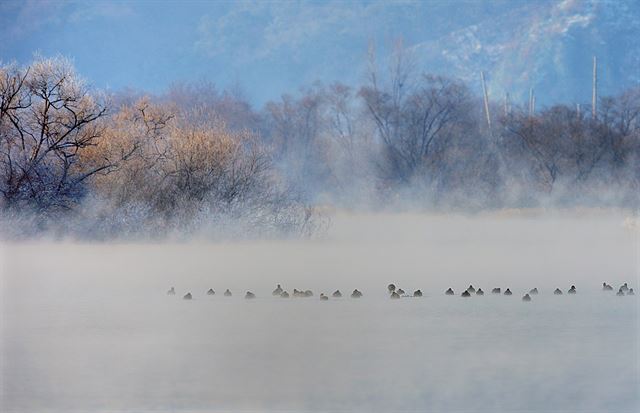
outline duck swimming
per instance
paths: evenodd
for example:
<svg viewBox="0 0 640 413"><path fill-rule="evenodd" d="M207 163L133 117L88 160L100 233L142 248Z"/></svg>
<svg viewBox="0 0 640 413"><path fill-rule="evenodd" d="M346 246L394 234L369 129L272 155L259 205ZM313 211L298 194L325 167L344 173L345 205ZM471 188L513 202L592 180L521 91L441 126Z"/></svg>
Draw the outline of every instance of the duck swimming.
<svg viewBox="0 0 640 413"><path fill-rule="evenodd" d="M342 293L338 290L337 290L331 295L335 298L337 298L342 297Z"/></svg>
<svg viewBox="0 0 640 413"><path fill-rule="evenodd" d="M400 290L399 288L396 292L398 293L396 294L403 295L405 294L405 291L404 290L400 288Z"/></svg>
<svg viewBox="0 0 640 413"><path fill-rule="evenodd" d="M207 291L207 295L215 295L215 291L211 288Z"/></svg>
<svg viewBox="0 0 640 413"><path fill-rule="evenodd" d="M633 288L630 288L627 293L627 295L635 295Z"/></svg>
<svg viewBox="0 0 640 413"><path fill-rule="evenodd" d="M465 290L461 295L461 297L470 297L471 295L468 290Z"/></svg>
<svg viewBox="0 0 640 413"><path fill-rule="evenodd" d="M512 295L512 293L509 288L507 288L504 293L504 295Z"/></svg>
<svg viewBox="0 0 640 413"><path fill-rule="evenodd" d="M625 295L622 289L620 288L618 292L615 294L618 296L623 296Z"/></svg>
<svg viewBox="0 0 640 413"><path fill-rule="evenodd" d="M476 295L482 295L480 296L484 295L484 291L480 288L479 287L476 291Z"/></svg>
<svg viewBox="0 0 640 413"><path fill-rule="evenodd" d="M619 288L624 292L628 291L628 287L626 282Z"/></svg>
<svg viewBox="0 0 640 413"><path fill-rule="evenodd" d="M538 289L536 288L534 288L530 290L529 294L533 295L537 295L538 293Z"/></svg>
<svg viewBox="0 0 640 413"><path fill-rule="evenodd" d="M396 290L396 286L394 284L390 284L389 283L388 288L389 293L391 293L395 291Z"/></svg>
<svg viewBox="0 0 640 413"><path fill-rule="evenodd" d="M247 293L245 295L245 299L251 299L256 298L255 294L249 291L247 291Z"/></svg>
<svg viewBox="0 0 640 413"><path fill-rule="evenodd" d="M305 297L309 297L313 296L313 292L311 290L307 290L303 293Z"/></svg>
<svg viewBox="0 0 640 413"><path fill-rule="evenodd" d="M523 301L531 301L531 298L529 294L525 294L522 298Z"/></svg>
<svg viewBox="0 0 640 413"><path fill-rule="evenodd" d="M492 290L492 294L499 294L501 293L501 289L499 288L493 288Z"/></svg>
<svg viewBox="0 0 640 413"><path fill-rule="evenodd" d="M561 295L563 294L562 291L558 288L557 287L554 291L554 295Z"/></svg>
<svg viewBox="0 0 640 413"><path fill-rule="evenodd" d="M395 291L391 293L390 298L393 299L398 299L402 297Z"/></svg>
<svg viewBox="0 0 640 413"><path fill-rule="evenodd" d="M573 284L569 290L568 289L568 294L576 294L576 288Z"/></svg>
<svg viewBox="0 0 640 413"><path fill-rule="evenodd" d="M323 294L325 293L321 293L320 296L320 300L325 301L329 300L327 299L329 298L325 295Z"/></svg>
<svg viewBox="0 0 640 413"><path fill-rule="evenodd" d="M227 297L233 296L232 295L232 294L230 290L228 289L226 289L224 293L224 296Z"/></svg>
<svg viewBox="0 0 640 413"><path fill-rule="evenodd" d="M280 297L285 298L289 298L289 293L287 291L283 291L280 295Z"/></svg>
<svg viewBox="0 0 640 413"><path fill-rule="evenodd" d="M182 299L187 300L191 300L192 298L192 297L191 293L188 293L182 297L184 298Z"/></svg>
<svg viewBox="0 0 640 413"><path fill-rule="evenodd" d="M354 290L351 295L352 298L358 298L362 297L362 293L359 290L355 289Z"/></svg>
<svg viewBox="0 0 640 413"><path fill-rule="evenodd" d="M413 296L416 297L422 297L423 295L421 291L421 290L417 289L419 290L414 291Z"/></svg>
<svg viewBox="0 0 640 413"><path fill-rule="evenodd" d="M176 288L172 287L167 291L167 295L174 295L176 294L175 289Z"/></svg>
<svg viewBox="0 0 640 413"><path fill-rule="evenodd" d="M445 295L454 295L454 291L450 288L449 288L445 291Z"/></svg>
<svg viewBox="0 0 640 413"><path fill-rule="evenodd" d="M475 288L471 285L467 288L467 290L469 293L473 293L476 292Z"/></svg>
<svg viewBox="0 0 640 413"><path fill-rule="evenodd" d="M603 282L603 291L612 291L613 289L614 288L610 285L609 285L605 282Z"/></svg>
<svg viewBox="0 0 640 413"><path fill-rule="evenodd" d="M281 295L281 294L283 291L280 284L277 284L277 285L276 289L273 290L272 295L275 296Z"/></svg>

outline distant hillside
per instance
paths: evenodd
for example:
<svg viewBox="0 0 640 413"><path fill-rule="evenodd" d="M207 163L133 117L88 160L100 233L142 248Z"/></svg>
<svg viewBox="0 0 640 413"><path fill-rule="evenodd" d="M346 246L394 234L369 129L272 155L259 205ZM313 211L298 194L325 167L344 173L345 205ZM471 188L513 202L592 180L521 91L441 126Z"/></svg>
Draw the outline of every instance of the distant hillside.
<svg viewBox="0 0 640 413"><path fill-rule="evenodd" d="M471 22L436 39L412 46L421 67L431 71L449 73L479 86L479 71L486 71L491 97L500 100L506 91L517 100L525 101L530 86L535 88L537 101L546 104L557 102L590 102L592 55L599 58L599 83L602 94L612 94L640 82L640 2L626 0L605 2L569 0L555 3L539 2L512 2L506 7L463 7L457 19Z"/></svg>

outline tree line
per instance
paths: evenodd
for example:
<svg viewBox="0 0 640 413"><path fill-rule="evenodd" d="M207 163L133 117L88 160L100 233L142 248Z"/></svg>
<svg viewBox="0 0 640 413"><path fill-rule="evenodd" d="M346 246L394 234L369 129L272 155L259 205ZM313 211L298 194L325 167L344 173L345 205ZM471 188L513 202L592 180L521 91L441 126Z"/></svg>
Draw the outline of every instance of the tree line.
<svg viewBox="0 0 640 413"><path fill-rule="evenodd" d="M508 108L491 101L491 128L486 121L481 99L461 80L418 72L401 54L394 56L385 77L372 64L366 84L356 88L339 83L328 85L317 83L255 110L239 91L219 91L210 83L177 84L159 96L127 91L109 95L89 87L66 58L37 58L27 66L0 64L0 212L9 221L28 215L35 231L61 222L108 236L139 231L161 235L180 229L208 226L308 234L318 228L318 205L358 208L383 208L407 203L420 208L455 208L466 210L507 207L530 207L550 203L557 205L607 205L638 208L640 188L640 88L636 87L615 96L601 98L595 119L574 107L560 104L532 113L516 105Z"/></svg>

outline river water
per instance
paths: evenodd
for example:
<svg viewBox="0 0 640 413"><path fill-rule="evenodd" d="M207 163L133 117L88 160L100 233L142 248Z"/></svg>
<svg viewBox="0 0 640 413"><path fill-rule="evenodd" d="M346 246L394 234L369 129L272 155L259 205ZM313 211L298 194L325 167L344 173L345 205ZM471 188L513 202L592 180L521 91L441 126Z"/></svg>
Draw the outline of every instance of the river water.
<svg viewBox="0 0 640 413"><path fill-rule="evenodd" d="M43 241L1 245L0 411L9 412L412 411L636 412L640 409L639 296L621 296L601 291L602 281L638 287L638 232L627 215L600 212L577 215L430 216L410 214L382 215L337 215L326 237L305 241L138 243L97 244ZM408 291L421 288L424 297L389 300L385 288L390 281ZM291 293L293 288L314 290L314 297L284 299L270 295L277 282ZM463 299L458 295L471 283L487 294ZM319 301L318 294L342 290L344 298ZM522 302L521 296L533 286L541 291L530 303ZM513 296L491 295L492 287L511 288ZM354 287L365 293L361 299L348 298ZM248 289L256 294L254 301L242 298ZM577 285L577 295L565 294L570 285ZM561 297L551 294L557 286L566 292ZM448 286L456 290L456 296L443 295ZM166 289L176 287L177 296L166 296ZM194 295L190 302L180 297L188 291ZM221 296L226 287L233 291L233 297ZM211 287L216 291L215 297L204 294Z"/></svg>

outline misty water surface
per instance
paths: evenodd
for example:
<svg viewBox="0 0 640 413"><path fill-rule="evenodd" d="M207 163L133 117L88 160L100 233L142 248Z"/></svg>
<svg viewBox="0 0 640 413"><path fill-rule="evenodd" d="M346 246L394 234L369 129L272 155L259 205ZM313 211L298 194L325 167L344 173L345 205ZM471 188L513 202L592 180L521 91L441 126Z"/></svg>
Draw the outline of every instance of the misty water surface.
<svg viewBox="0 0 640 413"><path fill-rule="evenodd" d="M2 412L147 411L567 411L633 412L640 407L638 298L601 292L602 281L638 287L638 235L628 214L603 212L575 215L426 216L413 214L336 216L326 237L318 240L215 244L177 243L84 244L46 241L2 246L1 365ZM270 296L276 282L288 289L313 289L314 298L283 299ZM419 287L426 296L390 301L385 292L390 281L410 292ZM463 299L458 294L470 284L485 289L486 296ZM340 289L346 298L321 302L317 295ZM534 286L542 292L529 303L522 303L521 295ZM491 287L512 288L513 297L490 295ZM556 286L566 291L574 283L579 294L553 296ZM365 294L359 301L347 296L355 287ZM248 289L258 296L253 302L242 299ZM171 298L164 294L173 285L179 294ZM447 287L455 288L456 297L443 296ZM195 296L191 302L180 299L188 290ZM235 293L230 299L221 295L226 287ZM212 297L204 294L211 287L218 293Z"/></svg>

